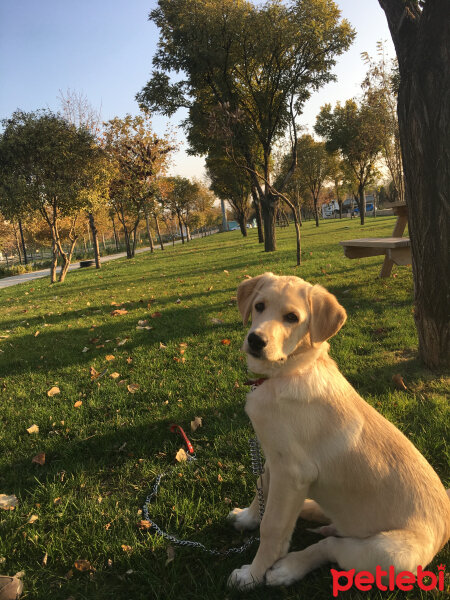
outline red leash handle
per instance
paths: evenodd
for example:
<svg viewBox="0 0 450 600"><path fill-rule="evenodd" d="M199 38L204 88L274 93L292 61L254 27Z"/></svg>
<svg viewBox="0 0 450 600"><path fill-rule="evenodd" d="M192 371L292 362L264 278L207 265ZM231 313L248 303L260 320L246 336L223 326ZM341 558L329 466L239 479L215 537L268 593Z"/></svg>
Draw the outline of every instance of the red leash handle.
<svg viewBox="0 0 450 600"><path fill-rule="evenodd" d="M176 424L172 424L174 425L171 425L170 430L172 432L176 432L177 428L184 440L190 454L194 454L194 449L190 441L187 436L182 427Z"/></svg>

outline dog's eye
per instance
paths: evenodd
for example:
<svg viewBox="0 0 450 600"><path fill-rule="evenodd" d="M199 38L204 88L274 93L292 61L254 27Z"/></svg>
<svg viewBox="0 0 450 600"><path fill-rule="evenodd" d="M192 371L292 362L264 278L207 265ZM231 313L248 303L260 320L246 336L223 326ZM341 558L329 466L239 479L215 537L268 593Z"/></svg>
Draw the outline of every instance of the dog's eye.
<svg viewBox="0 0 450 600"><path fill-rule="evenodd" d="M298 322L299 320L298 316L294 313L289 313L284 317L287 322L294 323Z"/></svg>
<svg viewBox="0 0 450 600"><path fill-rule="evenodd" d="M260 302L256 304L255 305L255 309L257 312L261 312L263 311L265 307L264 303Z"/></svg>

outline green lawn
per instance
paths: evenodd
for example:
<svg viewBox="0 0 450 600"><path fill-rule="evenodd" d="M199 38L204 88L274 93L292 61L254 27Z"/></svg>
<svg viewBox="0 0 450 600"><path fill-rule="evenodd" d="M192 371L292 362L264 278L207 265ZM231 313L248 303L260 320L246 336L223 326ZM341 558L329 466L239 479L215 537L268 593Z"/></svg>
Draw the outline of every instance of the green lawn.
<svg viewBox="0 0 450 600"><path fill-rule="evenodd" d="M235 303L236 289L245 276L270 270L278 274L297 274L334 292L349 314L347 323L331 344L333 354L344 374L367 401L397 425L416 444L448 486L448 411L445 373L433 374L422 367L416 357L417 339L413 321L411 268L394 266L393 278L378 280L382 257L349 261L337 241L354 237L391 235L394 217L379 217L361 227L356 220L322 222L318 229L310 222L303 225L303 265L296 269L294 226L277 230L279 251L267 255L258 243L255 229L245 241L237 231L196 240L185 246L108 263L100 271L82 270L68 274L66 283L51 286L46 278L0 291L0 493L17 495L18 508L0 513L0 573L25 572L25 598L48 600L85 599L233 599L242 596L225 588L230 570L251 561L257 545L238 557L213 558L194 550L176 548L174 559L168 562L167 543L138 528L141 507L157 472L169 471L150 516L171 532L222 549L241 544L245 537L228 528L224 518L233 506L247 506L255 489L247 443L252 431L244 412L246 367L240 348L245 331ZM331 598L330 567L322 567L291 588L261 589L244 594L250 599ZM168 430L171 423L180 423L190 435L190 422L196 416L203 417L203 426L190 436L199 460L187 464L174 461L182 439ZM310 524L299 523L292 545L298 550L318 539L303 529ZM391 376L400 372L408 389L397 391ZM74 562L84 558L93 568L83 573L75 568ZM393 598L395 594L364 593L364 598ZM47 455L43 466L31 462L40 451ZM444 550L431 567L450 560ZM147 320L152 329L136 329L139 320ZM415 590L405 597L426 598L426 593ZM60 387L59 395L46 396L52 386ZM126 315L110 316L116 308L128 310ZM26 430L35 423L40 433L30 435ZM103 374L91 380L90 367ZM127 390L130 383L140 386L134 394ZM352 591L344 597L357 598Z"/></svg>

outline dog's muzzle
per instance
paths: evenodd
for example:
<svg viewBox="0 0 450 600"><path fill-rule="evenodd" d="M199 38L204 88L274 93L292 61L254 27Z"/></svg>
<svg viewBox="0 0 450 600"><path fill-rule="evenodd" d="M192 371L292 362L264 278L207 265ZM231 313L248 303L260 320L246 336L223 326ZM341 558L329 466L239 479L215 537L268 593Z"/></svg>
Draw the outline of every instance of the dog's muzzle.
<svg viewBox="0 0 450 600"><path fill-rule="evenodd" d="M249 353L256 358L261 358L263 350L267 344L267 340L253 332L248 335L247 341L249 348Z"/></svg>

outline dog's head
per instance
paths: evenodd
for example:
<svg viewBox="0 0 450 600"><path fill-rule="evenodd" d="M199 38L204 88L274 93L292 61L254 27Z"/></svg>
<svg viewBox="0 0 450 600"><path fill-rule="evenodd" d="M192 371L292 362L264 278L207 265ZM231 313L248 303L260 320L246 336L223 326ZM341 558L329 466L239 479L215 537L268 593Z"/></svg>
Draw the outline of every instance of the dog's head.
<svg viewBox="0 0 450 600"><path fill-rule="evenodd" d="M265 273L241 283L237 292L237 302L245 325L251 315L252 325L244 341L243 350L248 354L248 364L251 370L260 373L265 373L276 365L281 367L288 359L315 349L339 331L346 319L345 309L339 304L335 296L319 285L312 285L296 276L276 276L271 273Z"/></svg>

